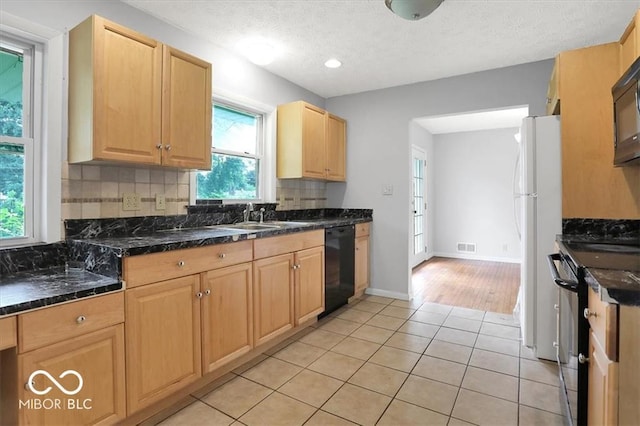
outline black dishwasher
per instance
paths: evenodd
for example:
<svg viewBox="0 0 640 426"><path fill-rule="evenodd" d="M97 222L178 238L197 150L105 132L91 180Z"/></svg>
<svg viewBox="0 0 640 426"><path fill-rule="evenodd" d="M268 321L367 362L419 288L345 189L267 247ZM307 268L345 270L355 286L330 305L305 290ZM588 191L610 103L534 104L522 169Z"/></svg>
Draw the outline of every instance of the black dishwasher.
<svg viewBox="0 0 640 426"><path fill-rule="evenodd" d="M341 226L325 229L325 312L319 316L322 317L337 309L341 306L347 303L349 298L354 295L354 266L355 244L355 230L353 225Z"/></svg>

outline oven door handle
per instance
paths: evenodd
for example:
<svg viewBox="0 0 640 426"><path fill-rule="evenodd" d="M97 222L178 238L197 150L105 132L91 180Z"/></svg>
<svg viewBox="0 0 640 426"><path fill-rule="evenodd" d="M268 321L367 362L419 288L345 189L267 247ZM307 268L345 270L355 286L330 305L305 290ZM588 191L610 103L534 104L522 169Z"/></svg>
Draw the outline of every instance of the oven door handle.
<svg viewBox="0 0 640 426"><path fill-rule="evenodd" d="M555 253L547 256L549 266L554 282L559 286L563 288L572 292L578 292L578 282L563 279L560 275L556 266L555 261L562 261L561 253Z"/></svg>

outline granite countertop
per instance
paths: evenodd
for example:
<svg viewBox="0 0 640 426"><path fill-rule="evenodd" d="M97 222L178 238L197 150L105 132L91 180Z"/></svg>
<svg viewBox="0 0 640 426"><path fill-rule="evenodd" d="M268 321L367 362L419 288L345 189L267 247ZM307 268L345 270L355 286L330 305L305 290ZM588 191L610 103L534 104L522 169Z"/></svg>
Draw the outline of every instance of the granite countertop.
<svg viewBox="0 0 640 426"><path fill-rule="evenodd" d="M0 316L13 314L33 309L122 289L122 282L118 279L108 277L89 272L83 269L58 266L39 270L19 272L8 277L0 278Z"/></svg>
<svg viewBox="0 0 640 426"><path fill-rule="evenodd" d="M225 224L195 228L182 228L158 230L153 233L145 235L80 239L74 239L75 242L105 247L116 250L120 257L140 255L230 242L269 237L298 232L302 232L339 226L352 225L359 223L370 222L372 218L324 218L322 219L303 219L292 221L282 221L264 222L265 225L276 224L279 228L268 228L257 230L251 230L233 229L234 224Z"/></svg>
<svg viewBox="0 0 640 426"><path fill-rule="evenodd" d="M137 235L111 236L98 235L94 238L73 237L64 242L7 251L0 259L0 316L11 315L33 309L112 291L122 290L122 257L139 255L273 236L367 222L372 221L371 217L331 217L318 219L296 219L289 221L271 221L264 224L275 224L279 227L256 230L233 229L234 224L225 224L187 228L178 228L142 232Z"/></svg>
<svg viewBox="0 0 640 426"><path fill-rule="evenodd" d="M602 300L613 303L640 306L640 274L636 273L630 273L626 271L613 270L593 268L586 268L585 280L592 288L600 294Z"/></svg>

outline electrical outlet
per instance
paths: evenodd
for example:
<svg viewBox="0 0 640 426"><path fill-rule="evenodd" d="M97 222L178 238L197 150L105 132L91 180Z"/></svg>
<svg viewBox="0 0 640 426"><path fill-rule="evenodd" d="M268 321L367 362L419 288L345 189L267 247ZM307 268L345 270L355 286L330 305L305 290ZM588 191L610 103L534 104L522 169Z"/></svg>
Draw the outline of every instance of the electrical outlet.
<svg viewBox="0 0 640 426"><path fill-rule="evenodd" d="M134 193L123 193L122 209L125 211L141 210L141 198L140 194Z"/></svg>
<svg viewBox="0 0 640 426"><path fill-rule="evenodd" d="M503 244L502 248L503 252L507 252L508 250L508 244Z"/></svg>
<svg viewBox="0 0 640 426"><path fill-rule="evenodd" d="M299 194L295 194L293 198L293 203L295 207L300 207L301 203L301 198Z"/></svg>
<svg viewBox="0 0 640 426"><path fill-rule="evenodd" d="M166 200L165 195L161 194L156 194L155 203L155 209L158 210L165 210L166 208Z"/></svg>
<svg viewBox="0 0 640 426"><path fill-rule="evenodd" d="M393 193L393 185L391 184L383 184L382 187L382 195L392 195Z"/></svg>

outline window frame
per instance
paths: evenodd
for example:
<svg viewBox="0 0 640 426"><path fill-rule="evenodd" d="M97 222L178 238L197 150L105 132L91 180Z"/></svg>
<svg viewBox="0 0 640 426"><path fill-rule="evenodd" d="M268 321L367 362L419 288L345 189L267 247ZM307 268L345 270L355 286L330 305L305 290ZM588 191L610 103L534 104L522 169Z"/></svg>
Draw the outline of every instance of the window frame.
<svg viewBox="0 0 640 426"><path fill-rule="evenodd" d="M43 91L44 57L44 45L40 42L0 27L0 36L3 44L15 50L20 49L23 55L23 93L22 97L23 107L23 116L22 137L15 137L0 135L0 141L14 145L24 146L24 236L0 239L0 248L12 247L32 244L41 241L41 213L43 209L38 198L34 195L42 192L41 187L42 180L41 167L35 167L42 163L42 143Z"/></svg>
<svg viewBox="0 0 640 426"><path fill-rule="evenodd" d="M275 169L274 153L275 107L264 104L236 95L217 92L212 98L212 108L217 104L224 107L261 116L258 132L260 140L256 142L256 155L244 154L237 151L218 149L213 147L213 134L212 132L211 153L247 158L256 158L258 162L257 199L223 199L221 204L234 204L252 202L262 203L275 198L274 190L275 186L275 181L269 178ZM193 171L190 178L190 205L197 205L197 182L196 178L198 171ZM207 199L199 199L206 201Z"/></svg>
<svg viewBox="0 0 640 426"><path fill-rule="evenodd" d="M66 157L66 147L63 143L66 139L67 79L68 73L66 67L68 53L66 48L68 39L65 33L47 27L0 10L0 38L17 39L35 47L35 57L37 61L32 80L35 88L31 101L35 111L31 118L34 143L32 168L33 184L30 199L32 203L30 210L32 221L32 236L8 239L0 239L0 249L60 241L62 233L61 208L61 195L62 163Z"/></svg>

